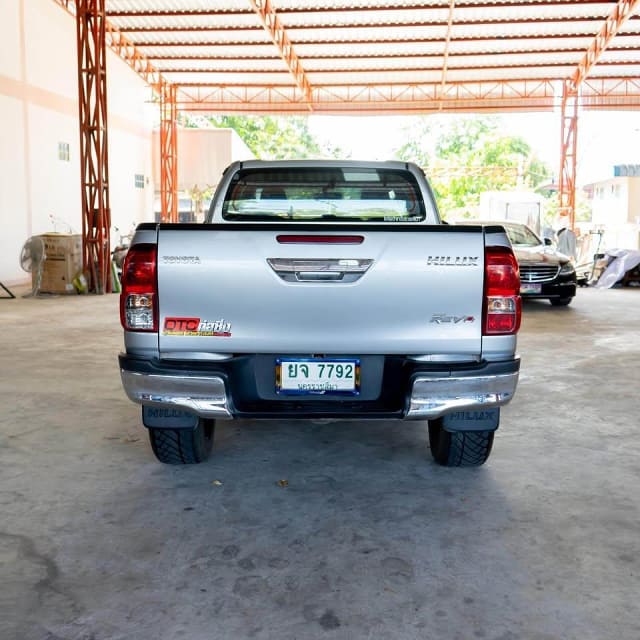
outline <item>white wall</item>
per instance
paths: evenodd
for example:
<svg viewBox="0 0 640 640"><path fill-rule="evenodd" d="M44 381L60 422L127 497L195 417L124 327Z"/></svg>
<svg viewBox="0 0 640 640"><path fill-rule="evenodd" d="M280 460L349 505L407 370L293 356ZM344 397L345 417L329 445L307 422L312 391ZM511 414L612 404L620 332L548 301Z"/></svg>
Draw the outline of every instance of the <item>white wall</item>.
<svg viewBox="0 0 640 640"><path fill-rule="evenodd" d="M77 87L76 27L74 18L51 0L0 0L0 281L9 284L28 280L29 276L20 269L18 258L22 244L30 235L53 231L82 231ZM151 133L152 113L158 109L150 105L151 91L129 67L109 50L107 64L108 91L109 189L112 227L119 226L123 233L138 222L153 219L153 195ZM58 145L61 141L69 145L69 162L58 159ZM145 175L145 188L135 188L135 174ZM112 241L119 238L112 232Z"/></svg>
<svg viewBox="0 0 640 640"><path fill-rule="evenodd" d="M634 178L630 178L628 187L629 191L629 201L628 222L633 224L640 225L640 177L636 177Z"/></svg>
<svg viewBox="0 0 640 640"><path fill-rule="evenodd" d="M592 213L592 226L604 230L603 243L603 248L608 249L618 248L627 249L640 249L640 177L616 177L593 184Z"/></svg>
<svg viewBox="0 0 640 640"><path fill-rule="evenodd" d="M118 227L123 234L128 232L139 222L153 220L154 186L152 172L152 137L153 123L159 116L159 108L157 103L152 103L152 91L126 64L114 54L110 54L107 62L108 84L109 156L110 203L112 221L112 228ZM142 190L135 187L135 174L144 175L145 185ZM118 241L118 236L113 232L112 241Z"/></svg>
<svg viewBox="0 0 640 640"><path fill-rule="evenodd" d="M0 94L0 177L0 282L6 283L25 276L18 264L19 251L24 241L30 234L31 222L26 213L29 208L28 193L25 171L25 149L23 136L25 115L21 101Z"/></svg>

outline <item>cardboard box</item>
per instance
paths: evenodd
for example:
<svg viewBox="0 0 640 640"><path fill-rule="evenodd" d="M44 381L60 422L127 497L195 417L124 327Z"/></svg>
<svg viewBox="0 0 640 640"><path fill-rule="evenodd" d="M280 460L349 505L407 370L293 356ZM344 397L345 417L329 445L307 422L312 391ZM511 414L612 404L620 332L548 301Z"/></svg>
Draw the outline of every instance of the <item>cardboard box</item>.
<svg viewBox="0 0 640 640"><path fill-rule="evenodd" d="M49 233L40 236L44 243L46 259L43 264L40 287L40 291L44 293L71 294L76 293L73 280L82 270L82 238L80 234L69 234ZM32 279L35 287L37 272L32 272Z"/></svg>

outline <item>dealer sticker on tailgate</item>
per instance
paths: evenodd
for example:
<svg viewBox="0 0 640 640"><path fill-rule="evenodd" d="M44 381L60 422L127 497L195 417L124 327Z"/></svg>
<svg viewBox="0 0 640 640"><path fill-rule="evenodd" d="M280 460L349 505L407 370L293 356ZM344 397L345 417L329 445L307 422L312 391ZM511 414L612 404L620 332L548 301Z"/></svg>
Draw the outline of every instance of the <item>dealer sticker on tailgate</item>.
<svg viewBox="0 0 640 640"><path fill-rule="evenodd" d="M280 358L276 361L276 392L287 394L340 394L355 395L359 393L360 383L360 361L356 359L318 359Z"/></svg>

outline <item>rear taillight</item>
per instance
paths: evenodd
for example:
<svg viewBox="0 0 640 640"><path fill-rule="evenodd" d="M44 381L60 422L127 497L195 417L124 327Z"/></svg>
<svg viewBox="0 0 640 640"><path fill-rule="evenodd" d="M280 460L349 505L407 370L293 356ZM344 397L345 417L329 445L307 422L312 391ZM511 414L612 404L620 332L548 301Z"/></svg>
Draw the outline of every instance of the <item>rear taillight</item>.
<svg viewBox="0 0 640 640"><path fill-rule="evenodd" d="M130 247L124 262L122 272L122 290L120 300L120 309L121 323L124 329L130 331L137 331L158 332L157 293L157 247L153 244L138 244Z"/></svg>
<svg viewBox="0 0 640 640"><path fill-rule="evenodd" d="M485 257L485 286L483 324L483 335L504 335L515 334L519 330L521 319L520 281L518 264L512 250L508 247L500 246L491 246L486 248Z"/></svg>

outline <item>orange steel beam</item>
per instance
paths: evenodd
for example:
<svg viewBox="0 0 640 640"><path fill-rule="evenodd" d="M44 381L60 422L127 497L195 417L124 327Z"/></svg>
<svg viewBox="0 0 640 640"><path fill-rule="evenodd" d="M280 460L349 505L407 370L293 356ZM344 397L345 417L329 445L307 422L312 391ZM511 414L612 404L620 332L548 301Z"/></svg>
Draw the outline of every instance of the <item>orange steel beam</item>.
<svg viewBox="0 0 640 640"><path fill-rule="evenodd" d="M253 74L270 79L259 82L260 85L273 85L288 86L288 76L281 71L270 69L257 69L246 66L235 68L197 68L188 67L163 67L163 74L169 78L174 74L192 74L196 76L203 76L213 74L232 78L224 85L247 86L257 85L256 81L242 78ZM379 64L367 66L358 66L357 70L331 67L310 69L307 74L316 77L326 74L344 77L339 81L335 81L334 85L356 86L361 83L354 81L354 75L362 73L390 73L410 71L417 72L428 72L441 71L443 67L442 57L436 57L425 64L424 56L414 64L406 64L402 66L391 66ZM552 68L559 78L562 69L572 69L572 62L547 62L541 60L535 63L514 64L510 68L515 77L529 70L536 70L539 78L546 79L551 72L543 72ZM446 71L470 72L504 70L504 64L490 62L480 65L466 64L462 61L452 64L450 59L444 62ZM631 61L602 63L598 67L604 69L609 68L622 69L626 67L637 67L639 62ZM485 55L477 57L488 59L494 57L499 60L499 56ZM206 79L201 83L207 87ZM446 83L440 83L443 88Z"/></svg>
<svg viewBox="0 0 640 640"><path fill-rule="evenodd" d="M393 10L398 13L429 9L434 10L447 8L450 0L443 0L439 3L435 2L428 5L424 3L412 3L390 6L388 2L378 3L369 3L364 6L340 6L339 9L298 7L292 6L278 12L285 15L312 15L325 14L331 11L338 11L342 13L370 13ZM159 9L157 10L113 10L108 12L108 17L171 17L180 16L229 17L246 16L248 12L241 9L220 10L204 9L195 9L191 10L181 9ZM564 0L553 2L546 0L545 9L556 7L565 8L570 5L602 4L602 0L575 0L571 2ZM460 8L479 9L496 9L496 1L492 2L474 2ZM532 0L514 0L508 4L509 8L532 8Z"/></svg>
<svg viewBox="0 0 640 640"><path fill-rule="evenodd" d="M556 77L524 78L524 77L507 79L456 81L447 84L447 92L450 97L456 97L482 100L488 95L515 96L525 99L531 97L535 98L540 96L544 87L544 96L553 97L553 85L562 80ZM315 84L313 89L314 99L331 97L334 91L350 91L350 95L359 95L366 91L379 92L382 100L392 100L399 93L413 92L417 94L435 95L439 82L425 82L417 83L379 81L356 84L347 82L335 83ZM251 100L255 94L265 94L271 91L285 95L292 94L298 95L297 89L288 84L240 83L235 84L229 83L184 82L179 84L179 89L199 91L203 95L229 93L228 99L230 103L240 100ZM582 95L594 100L598 98L605 100L612 95L623 96L632 99L640 95L640 78L636 76L599 76L584 80ZM585 98L580 105L588 106Z"/></svg>
<svg viewBox="0 0 640 640"><path fill-rule="evenodd" d="M599 108L616 109L640 109L640 78L636 77L627 78L588 78L582 82L579 100L579 106L584 109L595 109Z"/></svg>
<svg viewBox="0 0 640 640"><path fill-rule="evenodd" d="M440 85L436 83L390 85L381 83L357 86L345 85L313 86L314 111L329 113L374 113L393 112L418 113L424 111L439 110L442 103L442 111L471 111L478 108L498 111L502 108L545 110L553 110L555 102L553 80L522 80L512 83L500 81L490 82L462 83L449 82L443 95L440 91ZM275 110L290 113L304 113L306 104L299 91L288 86L210 86L182 84L179 88L178 103L180 110L220 112L265 113Z"/></svg>
<svg viewBox="0 0 640 640"><path fill-rule="evenodd" d="M505 24L525 27L540 24L551 25L556 24L560 30L567 19L556 16L528 16L511 18L505 13L489 17L477 17L477 7L471 4L465 6L459 5L458 9L474 9L473 18L460 13L455 21L457 26L484 26ZM371 19L337 23L327 18L328 13L341 14L347 11L346 7L333 11L323 8L321 14L324 20L309 21L309 24L292 24L286 27L287 31L292 33L324 30L328 29L339 31L358 29L379 28L387 30L391 27L386 17L381 17L377 22ZM123 32L149 33L154 32L174 32L178 33L191 32L251 32L261 29L259 25L230 24L223 27L213 24L191 24L131 25L120 27ZM416 20L415 10L400 18L394 20L393 26L402 27L446 26L447 19L432 16ZM573 27L580 25L593 25L600 22L598 16L574 16L570 18ZM278 16L281 24L280 16L285 17L288 11L279 11ZM494 6L504 10L514 5ZM528 7L536 6L535 2L530 1L526 3ZM423 10L431 10L435 8L422 6ZM266 0L254 0L261 4ZM449 0L442 8L447 9ZM592 36L593 30L586 34ZM561 3L566 9L567 3ZM390 9L395 11L397 6Z"/></svg>
<svg viewBox="0 0 640 640"><path fill-rule="evenodd" d="M259 25L233 25L222 27L215 25L193 25L153 26L145 25L143 26L128 26L119 28L124 33L154 33L205 33L209 32L217 34L224 32L232 33L247 32L253 32L259 29ZM385 21L373 22L355 22L340 24L327 22L304 25L290 25L285 30L291 33L328 30L339 31L374 29L388 30L389 26ZM487 26L505 24L522 26L542 24L553 24L562 25L562 19L553 17L507 19L503 17L495 18L483 18L460 19L456 20L456 25L483 27ZM413 19L399 22L393 25L402 28L409 28L433 26L446 26L448 21L440 19L420 20ZM586 17L575 17L570 20L575 24L593 25L597 18ZM296 44L304 42L304 40L296 40Z"/></svg>
<svg viewBox="0 0 640 640"><path fill-rule="evenodd" d="M379 83L356 86L317 85L313 87L314 111L325 113L416 113L438 110L440 106L439 84L390 84ZM558 105L554 89L557 79L548 78L536 80L528 79L485 82L451 82L447 85L442 108L446 112L470 112L474 110L499 111L551 111ZM178 92L178 106L181 111L204 111L220 113L244 113L262 114L276 111L293 114L306 113L306 105L297 88L260 85L249 86L182 84ZM640 78L599 77L585 80L577 104L583 109L640 109Z"/></svg>
<svg viewBox="0 0 640 640"><path fill-rule="evenodd" d="M401 51L375 52L364 53L356 51L335 52L333 48L325 53L315 53L304 56L305 63L331 60L380 61L418 59L423 61L430 60L442 60L442 52ZM147 57L154 62L157 69L161 72L179 70L171 67L164 68L158 62L171 61L196 62L200 61L217 62L240 62L248 63L259 61L280 61L280 56L262 51L249 55L245 49L240 59L239 53L219 52L196 53L188 54L182 53L174 55L168 54L154 54ZM536 55L581 54L585 49L572 46L551 48L531 46L527 48L521 47L517 54L528 55ZM485 50L455 52L449 49L447 58L462 61L467 58L504 56L504 52L500 52ZM607 52L623 52L628 51L628 47L609 47ZM212 44L207 48L214 49L219 45ZM264 49L265 45L256 45ZM534 66L541 66L539 62ZM618 64L631 64L626 62Z"/></svg>
<svg viewBox="0 0 640 640"><path fill-rule="evenodd" d="M311 86L300 61L278 16L272 5L270 0L249 0L250 4L261 20L264 28L270 36L273 42L278 49L282 58L292 75L297 86L302 93L307 103L309 110L311 110L312 94Z"/></svg>
<svg viewBox="0 0 640 640"><path fill-rule="evenodd" d="M233 41L219 40L178 40L174 39L166 40L145 40L143 47L189 49L203 47L241 48L243 57L252 57L249 50L253 47L263 47L267 42L244 39L234 36ZM306 36L296 40L296 47L311 45L324 45L331 47L338 44L343 45L359 45L378 44L382 41L373 34L368 37L364 36L354 37L347 40L337 38L321 37L310 38ZM592 31L587 31L588 22L582 32L573 32L570 36L566 34L524 35L520 33L500 35L500 41L522 41L521 50L526 51L526 41L549 40L556 40L561 42L569 38L589 38L593 37ZM396 35L392 34L385 34L383 44L392 44L396 43L409 44L441 43L443 38L437 37ZM464 37L464 43L480 42L495 43L495 37L486 35L470 35ZM631 48L637 39L636 33L618 34L616 41L627 39ZM149 59L155 59L154 55Z"/></svg>
<svg viewBox="0 0 640 640"><path fill-rule="evenodd" d="M559 183L559 214L568 216L570 227L574 229L575 221L575 198L577 155L578 107L580 96L581 85L625 22L629 19L640 4L640 0L619 0L593 40L571 78L563 82L563 92L561 102L561 149Z"/></svg>
<svg viewBox="0 0 640 640"><path fill-rule="evenodd" d="M80 149L82 197L83 268L90 276L89 290L94 293L103 294L112 290L111 274L109 185L108 172L107 107L105 20L105 0L76 0L76 13L78 68Z"/></svg>
<svg viewBox="0 0 640 640"><path fill-rule="evenodd" d="M160 132L160 149L161 159L160 163L161 179L161 222L178 222L178 191L177 168L177 102L176 97L177 89L175 85L165 84L161 86L160 97L160 109L161 113Z"/></svg>
<svg viewBox="0 0 640 640"><path fill-rule="evenodd" d="M577 91L581 83L588 75L612 40L623 25L632 15L635 10L640 4L640 0L618 0L618 2L589 47L582 60L579 64L571 80L571 89Z"/></svg>
<svg viewBox="0 0 640 640"><path fill-rule="evenodd" d="M442 66L442 71L440 87L440 93L444 94L446 83L447 69L448 65L449 51L453 21L453 16L455 4L455 0L450 0L447 29L444 47Z"/></svg>
<svg viewBox="0 0 640 640"><path fill-rule="evenodd" d="M569 216L569 227L573 230L575 223L575 199L577 152L578 108L578 93L575 89L570 79L563 83L563 92L561 100L561 150L560 154L561 162L558 193L559 203L559 216Z"/></svg>
<svg viewBox="0 0 640 640"><path fill-rule="evenodd" d="M136 72L158 93L161 85L164 80L161 74L154 66L147 56L141 52L141 50L122 34L119 29L107 21L106 23L107 41L110 48Z"/></svg>

